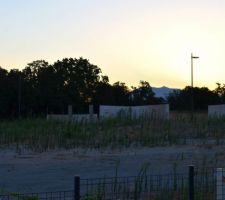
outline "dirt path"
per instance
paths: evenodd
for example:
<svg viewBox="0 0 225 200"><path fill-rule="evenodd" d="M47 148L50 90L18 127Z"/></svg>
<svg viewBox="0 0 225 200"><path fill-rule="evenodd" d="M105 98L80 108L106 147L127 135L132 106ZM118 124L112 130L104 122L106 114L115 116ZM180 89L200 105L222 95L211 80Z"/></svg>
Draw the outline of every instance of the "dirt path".
<svg viewBox="0 0 225 200"><path fill-rule="evenodd" d="M144 163L149 163L149 173L160 174L166 174L172 172L176 164L178 172L186 172L188 165L192 164L197 165L218 166L222 167L225 166L225 146L207 146L203 147L197 146L173 146L171 147L159 147L151 148L129 149L121 151L110 151L106 152L75 150L58 150L40 153L23 152L19 154L13 150L5 149L0 150L0 189L22 193L29 192L43 192L68 190L73 189L73 179L74 175L79 175L83 178L98 178L106 176L114 176L116 169L116 162L119 161L119 176L129 176L137 175L139 170Z"/></svg>

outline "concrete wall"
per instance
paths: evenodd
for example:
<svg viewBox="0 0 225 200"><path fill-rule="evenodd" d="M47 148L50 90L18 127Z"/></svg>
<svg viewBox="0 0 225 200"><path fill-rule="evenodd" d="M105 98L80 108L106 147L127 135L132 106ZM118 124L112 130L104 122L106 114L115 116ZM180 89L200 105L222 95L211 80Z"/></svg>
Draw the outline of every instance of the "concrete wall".
<svg viewBox="0 0 225 200"><path fill-rule="evenodd" d="M167 104L162 104L160 105L155 105L135 106L116 106L100 105L99 110L99 118L101 119L114 118L120 116L136 118L143 117L148 117L164 119L169 119L169 105ZM91 122L89 121L95 122L99 119L98 118L96 114L90 113L92 114L69 114L61 115L51 114L47 115L47 120L63 121L82 122Z"/></svg>
<svg viewBox="0 0 225 200"><path fill-rule="evenodd" d="M97 121L97 115L95 114L89 115L91 114L83 114L67 115L63 115L49 114L51 115L47 115L47 120L64 121L81 122Z"/></svg>
<svg viewBox="0 0 225 200"><path fill-rule="evenodd" d="M167 104L162 104L160 105L155 105L137 106L129 106L131 107L125 106L112 106L102 105L100 106L99 115L100 119L111 118L117 117L120 116L130 116L133 118L138 118L142 116L159 118L168 119L169 119L169 105Z"/></svg>
<svg viewBox="0 0 225 200"><path fill-rule="evenodd" d="M130 108L125 106L114 106L100 105L99 110L99 118L103 119L104 118L110 118L117 117L119 115L128 115L129 113Z"/></svg>
<svg viewBox="0 0 225 200"><path fill-rule="evenodd" d="M220 117L225 116L225 104L220 104L222 105L209 105L208 108L208 116L211 117Z"/></svg>

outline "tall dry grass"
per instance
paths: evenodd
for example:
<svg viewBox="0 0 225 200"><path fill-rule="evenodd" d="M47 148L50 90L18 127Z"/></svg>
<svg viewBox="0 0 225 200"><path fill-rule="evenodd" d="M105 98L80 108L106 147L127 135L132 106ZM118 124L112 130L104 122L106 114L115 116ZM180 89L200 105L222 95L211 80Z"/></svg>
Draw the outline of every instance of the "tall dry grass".
<svg viewBox="0 0 225 200"><path fill-rule="evenodd" d="M19 147L26 148L37 151L45 151L49 149L62 148L90 148L88 149L97 148L123 148L135 146L159 146L179 144L203 143L209 143L222 144L225 140L225 118L211 118L209 119L205 113L199 113L195 114L192 120L189 113L172 113L169 120L155 119L144 116L138 119L132 119L129 117L123 117L121 116L115 119L110 119L93 123L74 123L54 121L47 121L44 119L28 119L9 121L0 121L0 147Z"/></svg>

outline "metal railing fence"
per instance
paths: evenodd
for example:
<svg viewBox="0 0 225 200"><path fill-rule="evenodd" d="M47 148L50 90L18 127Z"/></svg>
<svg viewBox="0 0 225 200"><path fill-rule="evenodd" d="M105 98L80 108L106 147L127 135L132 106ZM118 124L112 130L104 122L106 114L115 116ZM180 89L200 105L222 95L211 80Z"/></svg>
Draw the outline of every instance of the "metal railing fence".
<svg viewBox="0 0 225 200"><path fill-rule="evenodd" d="M82 179L78 176L74 176L74 188L67 191L36 193L27 194L7 193L0 193L0 200L225 200L225 170L221 168L215 169L209 168L199 169L195 169L194 166L189 166L189 172L181 174L176 173L161 175L148 175L143 173L138 176L102 178L90 179Z"/></svg>

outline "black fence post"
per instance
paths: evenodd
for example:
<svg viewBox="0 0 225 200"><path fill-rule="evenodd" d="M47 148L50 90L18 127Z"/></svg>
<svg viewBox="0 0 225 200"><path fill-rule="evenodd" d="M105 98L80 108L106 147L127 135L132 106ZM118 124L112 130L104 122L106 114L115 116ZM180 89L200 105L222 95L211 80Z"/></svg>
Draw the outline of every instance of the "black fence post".
<svg viewBox="0 0 225 200"><path fill-rule="evenodd" d="M75 176L74 181L74 200L80 200L80 176Z"/></svg>
<svg viewBox="0 0 225 200"><path fill-rule="evenodd" d="M189 200L194 200L194 166L189 166Z"/></svg>

